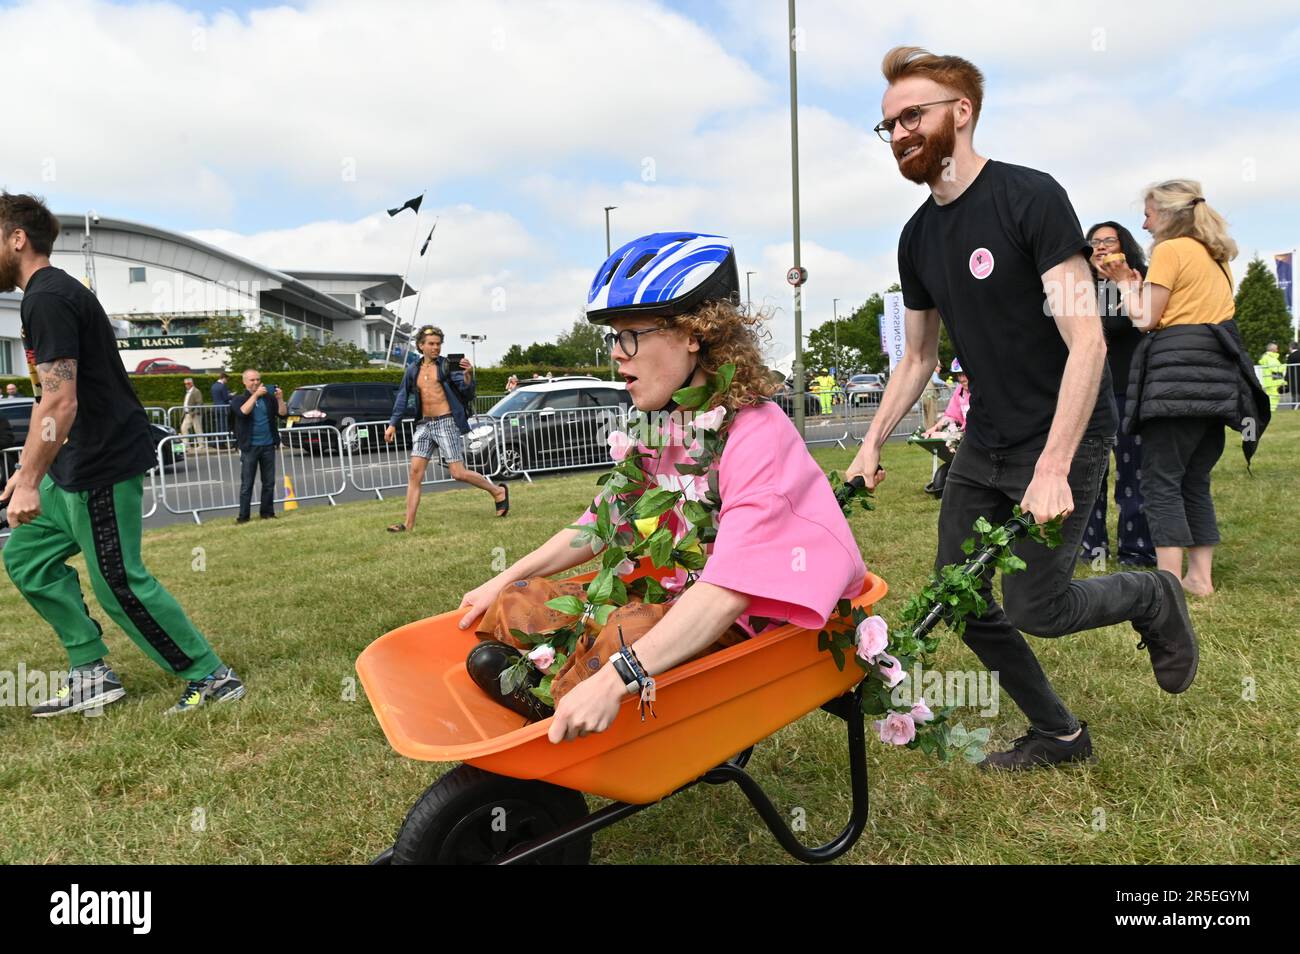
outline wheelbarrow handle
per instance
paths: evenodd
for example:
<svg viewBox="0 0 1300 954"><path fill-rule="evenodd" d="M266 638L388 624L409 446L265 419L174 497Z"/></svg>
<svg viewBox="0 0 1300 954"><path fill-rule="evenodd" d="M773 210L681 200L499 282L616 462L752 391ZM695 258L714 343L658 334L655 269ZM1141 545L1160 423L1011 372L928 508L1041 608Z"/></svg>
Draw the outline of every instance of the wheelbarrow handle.
<svg viewBox="0 0 1300 954"><path fill-rule="evenodd" d="M979 575L984 568L995 560L1001 548L993 543L978 550L963 567L963 573L967 575ZM920 638L928 634L943 617L947 608L944 602L936 602L927 615L913 632L913 637ZM1002 528L1010 532L1013 540L1023 536L1028 533L1034 522L1032 515L1023 513L1010 519Z"/></svg>
<svg viewBox="0 0 1300 954"><path fill-rule="evenodd" d="M865 488L865 481L863 477L859 475L854 477L841 486L835 493L837 503L842 507L846 503L859 491ZM882 472L883 468L878 467L876 473L878 474Z"/></svg>

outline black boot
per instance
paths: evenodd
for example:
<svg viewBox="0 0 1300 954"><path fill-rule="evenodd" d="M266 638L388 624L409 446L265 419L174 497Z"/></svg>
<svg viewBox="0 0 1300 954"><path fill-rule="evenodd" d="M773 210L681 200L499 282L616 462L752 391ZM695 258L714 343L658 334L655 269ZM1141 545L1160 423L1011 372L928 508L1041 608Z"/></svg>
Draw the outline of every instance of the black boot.
<svg viewBox="0 0 1300 954"><path fill-rule="evenodd" d="M501 642L490 640L481 643L472 649L467 657L466 668L473 682L493 700L533 721L539 721L551 716L555 710L529 691L540 683L543 675L534 667L530 666L524 683L508 694L502 694L500 686L500 675L523 655L517 650Z"/></svg>

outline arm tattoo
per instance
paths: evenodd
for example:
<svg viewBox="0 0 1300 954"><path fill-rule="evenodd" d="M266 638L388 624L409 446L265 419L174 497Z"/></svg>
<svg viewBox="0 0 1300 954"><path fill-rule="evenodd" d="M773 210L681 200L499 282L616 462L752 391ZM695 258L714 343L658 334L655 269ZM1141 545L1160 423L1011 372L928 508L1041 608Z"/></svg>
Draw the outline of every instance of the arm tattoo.
<svg viewBox="0 0 1300 954"><path fill-rule="evenodd" d="M77 363L75 359L65 358L37 365L37 369L40 379L43 394L54 394L60 389L64 382L75 382Z"/></svg>

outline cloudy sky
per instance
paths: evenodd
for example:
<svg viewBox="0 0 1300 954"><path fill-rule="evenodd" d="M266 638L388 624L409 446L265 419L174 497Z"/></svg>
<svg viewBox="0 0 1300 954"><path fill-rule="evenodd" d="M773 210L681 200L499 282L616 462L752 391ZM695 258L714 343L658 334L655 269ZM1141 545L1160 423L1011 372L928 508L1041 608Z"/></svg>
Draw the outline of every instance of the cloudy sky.
<svg viewBox="0 0 1300 954"><path fill-rule="evenodd" d="M611 205L614 244L653 230L680 228L729 234L737 243L742 271L753 271L753 297L773 310L773 352L793 347L793 315L784 270L792 263L786 5L777 1L538 0L320 0L288 4L0 0L10 109L0 144L0 185L44 194L58 212L97 212L183 231L273 267L404 271L413 236L439 222L427 265L417 258L411 280L425 290L419 313L449 331L487 333L480 361L495 360L510 344L550 338L571 324L605 250L603 206ZM1113 217L1139 231L1141 186L1158 178L1193 176L1229 220L1246 260L1300 245L1300 109L1300 29L1293 1L1253 0L1188 8L1184 3L868 3L863 0L801 0L799 74L803 262L809 268L804 327L829 319L834 297L844 312L894 280L897 231L926 193L902 179L870 127L880 119L881 54L900 42L967 56L987 73L986 100L975 144L984 155L1049 171L1066 187L1084 224ZM391 221L382 209L426 191L419 224L408 212Z"/></svg>

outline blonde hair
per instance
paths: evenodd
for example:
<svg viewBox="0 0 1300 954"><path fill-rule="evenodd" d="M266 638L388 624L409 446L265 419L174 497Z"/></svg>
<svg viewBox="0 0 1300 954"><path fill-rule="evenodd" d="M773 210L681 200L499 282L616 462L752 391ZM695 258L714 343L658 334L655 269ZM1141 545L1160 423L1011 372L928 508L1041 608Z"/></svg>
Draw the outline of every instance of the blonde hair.
<svg viewBox="0 0 1300 954"><path fill-rule="evenodd" d="M1205 201L1200 182L1188 179L1173 179L1151 185L1144 192L1144 202L1149 201L1159 214L1155 219L1156 227L1152 233L1156 244L1177 237L1190 237L1201 243L1216 262L1225 263L1235 259L1239 249L1229 234L1226 220Z"/></svg>
<svg viewBox="0 0 1300 954"><path fill-rule="evenodd" d="M888 51L883 59L881 69L885 80L891 85L902 79L913 76L921 76L951 89L970 101L972 108L972 128L978 120L982 105L984 86L984 75L973 63L961 57L946 55L936 55L922 48L913 46L899 46Z"/></svg>
<svg viewBox="0 0 1300 954"><path fill-rule="evenodd" d="M763 363L760 342L762 313L750 315L729 300L709 300L689 314L656 319L661 328L671 328L700 339L699 365L710 378L724 364L735 364L735 373L728 391L713 398L705 411L721 405L731 410L759 404L771 397L781 383Z"/></svg>

